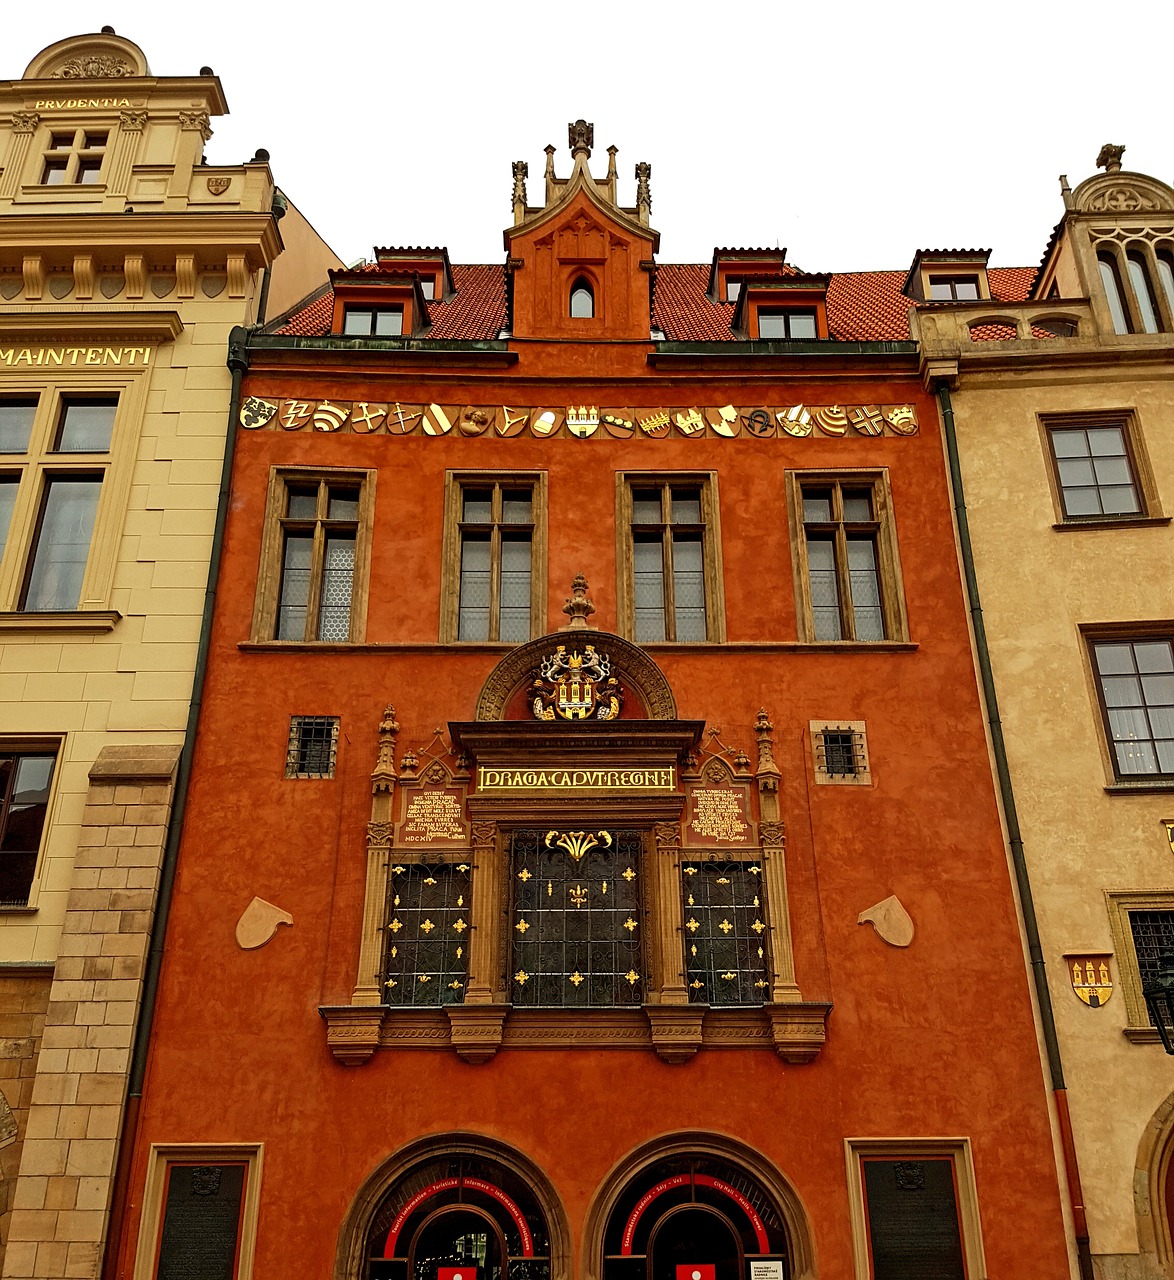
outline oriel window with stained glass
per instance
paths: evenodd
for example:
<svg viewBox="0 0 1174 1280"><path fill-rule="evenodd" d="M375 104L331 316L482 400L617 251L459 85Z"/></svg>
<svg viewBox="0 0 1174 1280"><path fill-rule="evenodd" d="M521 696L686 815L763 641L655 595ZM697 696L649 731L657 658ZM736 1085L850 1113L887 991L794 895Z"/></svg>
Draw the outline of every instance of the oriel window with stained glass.
<svg viewBox="0 0 1174 1280"><path fill-rule="evenodd" d="M641 957L641 866L644 834L634 830L600 830L592 831L518 830L511 837L512 912L511 917L512 950L509 987L514 1006L575 1008L639 1006L645 994Z"/></svg>
<svg viewBox="0 0 1174 1280"><path fill-rule="evenodd" d="M763 907L762 865L758 862L694 859L682 863L681 882L687 986L691 1002L715 1005L751 1005L765 1003L769 990L766 947L767 924Z"/></svg>
<svg viewBox="0 0 1174 1280"><path fill-rule="evenodd" d="M471 916L471 866L466 862L430 862L392 865L388 879L387 930L384 985L385 999L389 1005L441 1005L463 1002L468 966L468 932Z"/></svg>

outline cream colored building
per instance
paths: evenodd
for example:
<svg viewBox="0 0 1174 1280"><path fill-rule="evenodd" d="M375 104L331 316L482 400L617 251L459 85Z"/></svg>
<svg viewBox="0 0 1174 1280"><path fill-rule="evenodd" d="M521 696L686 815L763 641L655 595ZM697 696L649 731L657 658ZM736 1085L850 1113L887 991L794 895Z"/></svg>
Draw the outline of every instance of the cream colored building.
<svg viewBox="0 0 1174 1280"><path fill-rule="evenodd" d="M1104 169L1071 190L1062 179L1063 213L1025 302L1010 306L985 300L985 259L939 253L918 265L922 284L957 300L920 305L916 314L927 382L944 388L943 410L954 417L964 500L1014 796L1005 806L1012 838L1017 820L1034 899L1080 1178L1070 1177L1076 1234L1087 1236L1084 1262L1100 1280L1140 1280L1174 1275L1171 1210L1174 1205L1174 1060L1163 1052L1141 996L1141 982L1174 943L1174 724L1174 312L1174 188L1121 167L1121 147L1106 146L1096 162Z"/></svg>
<svg viewBox="0 0 1174 1280"><path fill-rule="evenodd" d="M139 47L108 29L55 43L36 56L19 80L0 82L0 1043L0 1223L5 1277L93 1276L98 1273L164 846L193 686L233 387L226 359L231 329L254 323L264 296L274 315L326 280L326 269L342 265L297 213L276 195L265 152L240 164L210 165L203 158L212 119L227 112L220 83L208 67L192 77L153 76ZM280 257L284 237L297 250Z"/></svg>

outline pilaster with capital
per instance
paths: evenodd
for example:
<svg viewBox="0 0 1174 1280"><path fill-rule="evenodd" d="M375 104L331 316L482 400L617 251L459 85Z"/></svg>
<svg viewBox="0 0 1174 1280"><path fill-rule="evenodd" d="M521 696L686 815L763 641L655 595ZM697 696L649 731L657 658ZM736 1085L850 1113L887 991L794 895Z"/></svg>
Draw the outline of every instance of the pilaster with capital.
<svg viewBox="0 0 1174 1280"><path fill-rule="evenodd" d="M33 136L39 126L41 116L32 112L14 112L12 116L12 130L13 136L4 170L0 178L0 198L10 198L14 196L24 171Z"/></svg>
<svg viewBox="0 0 1174 1280"><path fill-rule="evenodd" d="M502 921L505 908L502 899L505 883L505 856L496 822L482 820L472 822L472 872L471 891L472 901L468 979L465 1004L493 1004L505 996L499 989L502 969Z"/></svg>
<svg viewBox="0 0 1174 1280"><path fill-rule="evenodd" d="M350 1002L355 1005L378 1005L384 1002L384 994L380 985L383 956L383 936L388 872L392 840L396 782L395 743L400 729L394 706L390 704L384 710L379 727L379 746L376 764L372 774L372 810L367 832L367 869L362 930L357 978Z"/></svg>
<svg viewBox="0 0 1174 1280"><path fill-rule="evenodd" d="M659 959L659 972L654 973L654 986L658 994L658 1004L688 1005L688 992L685 981L683 949L683 920L680 887L681 873L681 832L679 823L662 822L655 825L653 830L655 871L651 878L654 894L653 913L658 934L654 953Z"/></svg>

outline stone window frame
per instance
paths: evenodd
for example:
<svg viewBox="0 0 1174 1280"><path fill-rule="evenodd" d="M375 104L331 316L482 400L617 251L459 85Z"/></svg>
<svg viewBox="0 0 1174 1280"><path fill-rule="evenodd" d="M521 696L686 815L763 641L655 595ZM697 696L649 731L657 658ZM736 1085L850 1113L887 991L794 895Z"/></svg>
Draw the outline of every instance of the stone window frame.
<svg viewBox="0 0 1174 1280"><path fill-rule="evenodd" d="M809 721L809 729L814 780L817 785L872 786L873 782L867 738L867 723L862 720L832 719L814 719ZM853 774L833 774L826 770L822 737L825 731L844 731L853 734L853 755L857 768Z"/></svg>
<svg viewBox="0 0 1174 1280"><path fill-rule="evenodd" d="M632 533L633 511L632 489L676 487L695 487L700 490L704 584L706 600L706 637L704 641L677 641L671 640L639 642L642 646L654 649L660 645L682 644L691 648L699 644L720 644L726 641L726 620L718 474L716 470L688 471L653 470L649 471L625 470L616 473L617 634L636 642L635 612L634 551Z"/></svg>
<svg viewBox="0 0 1174 1280"><path fill-rule="evenodd" d="M36 185L53 188L64 186L102 188L112 151L111 140L112 129L91 124L71 128L50 121L41 155L40 175ZM82 164L99 157L98 178L92 183L78 182L78 175ZM65 170L66 178L62 183L48 183L47 177L50 161L66 160ZM53 138L73 133L73 141L68 148L54 148ZM102 144L93 146L86 145L90 136L99 133L104 135Z"/></svg>
<svg viewBox="0 0 1174 1280"><path fill-rule="evenodd" d="M547 629L548 563L548 477L546 471L497 469L445 471L440 599L440 644L500 644L509 648L511 641L458 641L462 541L461 534L463 492L467 489L482 487L529 488L531 492L531 597L530 640L543 635Z"/></svg>
<svg viewBox="0 0 1174 1280"><path fill-rule="evenodd" d="M878 646L910 642L910 637L891 488L889 468L788 470L783 475L790 540L799 643L817 645L821 648L848 647L866 649ZM821 641L815 634L803 509L803 487L845 485L871 489L874 517L877 527L877 565L886 635L880 640L839 639Z"/></svg>
<svg viewBox="0 0 1174 1280"><path fill-rule="evenodd" d="M1133 1043L1159 1043L1158 1031L1151 1022L1144 1002L1140 972L1137 962L1129 916L1132 910L1174 910L1174 887L1145 890L1105 890L1105 899L1117 968L1117 975L1126 1011L1125 1037Z"/></svg>
<svg viewBox="0 0 1174 1280"><path fill-rule="evenodd" d="M948 1158L953 1163L957 1212L967 1276L982 1277L987 1275L971 1142L969 1137L893 1137L845 1138L844 1143L848 1185L850 1225L853 1250L855 1280L873 1280L862 1162L864 1158L872 1157L890 1160Z"/></svg>
<svg viewBox="0 0 1174 1280"><path fill-rule="evenodd" d="M257 582L250 636L251 641L287 646L304 646L316 648L333 645L349 646L365 641L370 584L377 469L274 465L270 470L263 521ZM349 634L347 641L276 640L284 547L283 519L291 483L357 484L360 491L356 536Z"/></svg>
<svg viewBox="0 0 1174 1280"><path fill-rule="evenodd" d="M331 779L335 777L338 743L340 732L340 716L296 714L290 716L290 723L284 775L286 779ZM300 731L305 721L330 721L329 731L328 772L310 772L300 771L296 768L301 750Z"/></svg>
<svg viewBox="0 0 1174 1280"><path fill-rule="evenodd" d="M1131 408L1109 408L1087 411L1037 414L1037 420L1055 518L1052 528L1058 530L1128 527L1140 524L1170 524L1170 518L1164 514L1143 433L1135 411ZM1056 455L1052 443L1053 432L1062 429L1116 427L1122 430L1132 478L1140 509L1137 513L1117 515L1068 516L1065 511Z"/></svg>
<svg viewBox="0 0 1174 1280"><path fill-rule="evenodd" d="M196 1144L166 1144L152 1143L148 1154L140 1223L132 1280L156 1280L158 1251L163 1224L164 1201L169 1167L178 1164L245 1163L246 1170L234 1280L252 1280L260 1202L264 1147L264 1143Z"/></svg>
<svg viewBox="0 0 1174 1280"><path fill-rule="evenodd" d="M64 373L48 382L44 366L4 370L3 400L38 400L26 452L0 454L0 476L18 478L18 487L0 560L0 629L37 630L52 627L90 626L97 631L111 628L120 616L109 608L123 525L128 504L149 379L149 365L131 369L79 368L74 378ZM20 607L37 543L49 478L82 475L101 477L101 487L77 606L69 611L29 612ZM109 450L98 452L58 452L52 446L67 402L90 397L118 397Z"/></svg>
<svg viewBox="0 0 1174 1280"><path fill-rule="evenodd" d="M66 762L65 736L0 734L0 750L6 754L55 754L55 761L49 789L45 820L42 828L36 860L30 882L27 900L23 906L0 906L0 916L30 914L37 911L42 876L50 843L58 794L62 784L63 766Z"/></svg>

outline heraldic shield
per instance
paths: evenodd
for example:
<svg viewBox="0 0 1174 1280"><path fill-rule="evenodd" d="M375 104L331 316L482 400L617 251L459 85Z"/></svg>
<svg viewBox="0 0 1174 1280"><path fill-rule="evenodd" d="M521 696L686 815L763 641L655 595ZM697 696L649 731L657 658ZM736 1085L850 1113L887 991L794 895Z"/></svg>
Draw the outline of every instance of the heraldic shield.
<svg viewBox="0 0 1174 1280"><path fill-rule="evenodd" d="M1105 954L1065 956L1074 992L1089 1007L1096 1008L1105 1005L1111 997L1114 987L1109 965L1110 956Z"/></svg>
<svg viewBox="0 0 1174 1280"><path fill-rule="evenodd" d="M599 653L593 644L558 645L554 651L542 660L532 684L531 703L534 716L540 720L611 720L618 717L623 702L623 691L617 679L612 675L609 655Z"/></svg>

